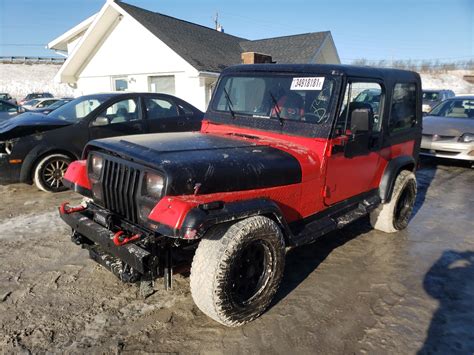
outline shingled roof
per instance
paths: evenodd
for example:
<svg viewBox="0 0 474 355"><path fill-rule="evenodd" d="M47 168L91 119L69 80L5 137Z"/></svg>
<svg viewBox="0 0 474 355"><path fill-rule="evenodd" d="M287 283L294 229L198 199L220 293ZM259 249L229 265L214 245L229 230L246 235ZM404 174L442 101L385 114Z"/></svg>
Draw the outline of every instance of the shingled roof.
<svg viewBox="0 0 474 355"><path fill-rule="evenodd" d="M241 63L241 53L251 51L271 55L274 61L278 63L312 63L330 32L319 32L258 40L250 40L223 33L210 28L144 9L118 1L118 5L194 67L200 71L220 72L226 67Z"/></svg>

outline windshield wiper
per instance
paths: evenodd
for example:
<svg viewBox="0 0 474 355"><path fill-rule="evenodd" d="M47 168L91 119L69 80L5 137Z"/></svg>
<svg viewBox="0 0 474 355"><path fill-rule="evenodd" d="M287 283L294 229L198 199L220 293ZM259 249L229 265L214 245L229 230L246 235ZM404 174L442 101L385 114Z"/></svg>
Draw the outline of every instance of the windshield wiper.
<svg viewBox="0 0 474 355"><path fill-rule="evenodd" d="M272 92L269 91L269 94L274 104L275 110L275 112L279 121L281 126L283 126L283 120L280 115L280 108L277 101L272 93Z"/></svg>
<svg viewBox="0 0 474 355"><path fill-rule="evenodd" d="M233 110L233 104L227 91L225 87L223 89L227 102L229 110L233 119L235 119L235 112Z"/></svg>

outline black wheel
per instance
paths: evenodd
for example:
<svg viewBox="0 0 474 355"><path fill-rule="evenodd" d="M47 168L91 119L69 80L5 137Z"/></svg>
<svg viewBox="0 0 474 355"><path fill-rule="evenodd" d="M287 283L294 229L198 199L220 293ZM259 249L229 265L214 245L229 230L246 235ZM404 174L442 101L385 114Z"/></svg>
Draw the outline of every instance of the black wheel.
<svg viewBox="0 0 474 355"><path fill-rule="evenodd" d="M61 154L51 154L41 159L35 167L34 176L34 182L39 189L48 192L58 192L66 190L62 182L63 177L71 161L71 160L68 156Z"/></svg>
<svg viewBox="0 0 474 355"><path fill-rule="evenodd" d="M285 250L283 235L277 224L270 219L262 216L254 216L231 225L224 225L218 226L208 232L200 243L193 261L191 272L191 292L196 305L207 315L218 322L227 326L238 326L253 320L263 313L270 303L277 290L282 277L284 268Z"/></svg>
<svg viewBox="0 0 474 355"><path fill-rule="evenodd" d="M388 203L382 204L370 214L370 220L372 225L375 229L383 231L387 233L392 233L406 228L413 210L416 198L417 185L415 175L410 171L404 170L399 173L396 179L390 202Z"/></svg>

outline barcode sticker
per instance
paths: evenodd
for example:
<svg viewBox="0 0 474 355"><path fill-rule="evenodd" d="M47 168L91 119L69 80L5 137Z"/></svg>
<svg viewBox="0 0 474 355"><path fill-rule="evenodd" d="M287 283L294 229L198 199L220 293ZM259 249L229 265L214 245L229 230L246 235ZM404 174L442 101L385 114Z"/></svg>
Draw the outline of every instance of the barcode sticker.
<svg viewBox="0 0 474 355"><path fill-rule="evenodd" d="M293 78L293 79L290 90L321 90L323 86L325 78L323 77L303 77L299 78Z"/></svg>

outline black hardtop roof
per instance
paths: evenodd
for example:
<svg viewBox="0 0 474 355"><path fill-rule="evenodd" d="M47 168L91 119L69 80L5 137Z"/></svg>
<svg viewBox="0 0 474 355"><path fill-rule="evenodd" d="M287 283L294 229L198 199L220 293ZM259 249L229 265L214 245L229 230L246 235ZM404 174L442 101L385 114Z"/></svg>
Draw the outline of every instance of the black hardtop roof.
<svg viewBox="0 0 474 355"><path fill-rule="evenodd" d="M224 70L222 74L246 72L271 72L321 74L339 75L364 78L365 77L371 78L388 79L410 81L419 81L420 77L418 73L411 71L397 69L377 68L365 66L340 65L330 64L248 64L246 65L239 65L230 67Z"/></svg>

